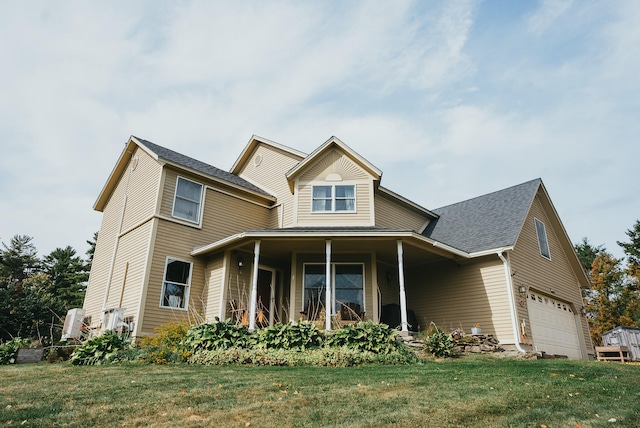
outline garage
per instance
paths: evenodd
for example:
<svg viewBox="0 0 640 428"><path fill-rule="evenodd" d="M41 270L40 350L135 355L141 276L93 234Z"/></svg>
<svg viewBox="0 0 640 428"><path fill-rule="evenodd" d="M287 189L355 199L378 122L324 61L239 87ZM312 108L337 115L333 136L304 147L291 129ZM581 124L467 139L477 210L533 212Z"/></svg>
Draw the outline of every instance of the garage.
<svg viewBox="0 0 640 428"><path fill-rule="evenodd" d="M531 292L527 296L530 325L534 347L538 351L556 355L564 355L572 359L583 359L579 337L574 313L569 304L546 296Z"/></svg>

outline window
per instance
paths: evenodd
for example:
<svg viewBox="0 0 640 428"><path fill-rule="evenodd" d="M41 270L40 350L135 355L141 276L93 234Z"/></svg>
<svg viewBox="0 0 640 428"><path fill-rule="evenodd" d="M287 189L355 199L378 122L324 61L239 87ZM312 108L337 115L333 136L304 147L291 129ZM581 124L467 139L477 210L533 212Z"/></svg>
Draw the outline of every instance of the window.
<svg viewBox="0 0 640 428"><path fill-rule="evenodd" d="M536 231L539 245L540 253L544 258L550 259L550 252L547 237L545 226L540 220L534 218L535 222Z"/></svg>
<svg viewBox="0 0 640 428"><path fill-rule="evenodd" d="M355 185L324 185L322 186L313 186L312 203L312 212L355 212Z"/></svg>
<svg viewBox="0 0 640 428"><path fill-rule="evenodd" d="M161 307L181 309L186 309L189 295L190 275L192 264L188 262L178 260L171 258L167 258L162 292Z"/></svg>
<svg viewBox="0 0 640 428"><path fill-rule="evenodd" d="M333 313L341 312L343 319L350 319L361 316L365 311L363 290L364 286L363 264L349 264L341 263L332 265L331 274L333 287L332 291L333 307ZM325 264L304 264L304 286L303 307L308 319L315 320L325 306L326 275Z"/></svg>
<svg viewBox="0 0 640 428"><path fill-rule="evenodd" d="M173 208L173 216L179 218L197 223L199 223L200 217L200 208L202 196L202 185L198 183L179 177L177 177L176 189Z"/></svg>

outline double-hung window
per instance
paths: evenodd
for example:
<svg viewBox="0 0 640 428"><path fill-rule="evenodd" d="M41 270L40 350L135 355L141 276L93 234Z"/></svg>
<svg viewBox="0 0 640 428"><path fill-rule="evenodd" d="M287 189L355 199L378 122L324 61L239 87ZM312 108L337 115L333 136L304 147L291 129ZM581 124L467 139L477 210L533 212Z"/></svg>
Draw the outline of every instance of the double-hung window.
<svg viewBox="0 0 640 428"><path fill-rule="evenodd" d="M181 309L186 309L189 296L189 292L191 276L192 263L183 261L168 257L166 262L164 278L162 290L161 307Z"/></svg>
<svg viewBox="0 0 640 428"><path fill-rule="evenodd" d="M541 256L545 258L550 260L550 253L547 236L545 227L544 223L537 219L534 219L539 246Z"/></svg>
<svg viewBox="0 0 640 428"><path fill-rule="evenodd" d="M175 217L190 221L195 223L199 223L200 217L202 194L203 185L186 179L182 177L177 177L176 188L172 215Z"/></svg>
<svg viewBox="0 0 640 428"><path fill-rule="evenodd" d="M318 185L313 187L312 194L312 212L355 212L355 185Z"/></svg>

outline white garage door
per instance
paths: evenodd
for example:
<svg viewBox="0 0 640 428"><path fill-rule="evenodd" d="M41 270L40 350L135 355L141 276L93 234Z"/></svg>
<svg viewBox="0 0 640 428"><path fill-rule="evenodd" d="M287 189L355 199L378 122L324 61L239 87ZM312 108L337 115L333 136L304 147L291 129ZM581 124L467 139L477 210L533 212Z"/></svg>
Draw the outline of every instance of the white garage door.
<svg viewBox="0 0 640 428"><path fill-rule="evenodd" d="M538 351L542 351L548 354L563 355L573 359L582 359L581 347L574 313L571 309L568 304L534 293L530 293L527 297L530 322L534 346Z"/></svg>

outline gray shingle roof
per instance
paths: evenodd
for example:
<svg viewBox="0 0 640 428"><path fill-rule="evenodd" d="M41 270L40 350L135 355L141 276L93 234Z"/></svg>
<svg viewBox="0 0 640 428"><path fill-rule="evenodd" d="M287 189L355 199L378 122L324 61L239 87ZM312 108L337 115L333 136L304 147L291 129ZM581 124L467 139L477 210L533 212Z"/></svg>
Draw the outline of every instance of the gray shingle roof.
<svg viewBox="0 0 640 428"><path fill-rule="evenodd" d="M260 188L250 183L236 175L200 161L140 138L133 137L138 141L154 153L160 158L164 160L199 172L212 177L266 196L273 196Z"/></svg>
<svg viewBox="0 0 640 428"><path fill-rule="evenodd" d="M470 253L491 249L511 246L515 244L533 199L541 182L540 178L485 195L433 210L440 217L430 223L423 233L424 236Z"/></svg>

